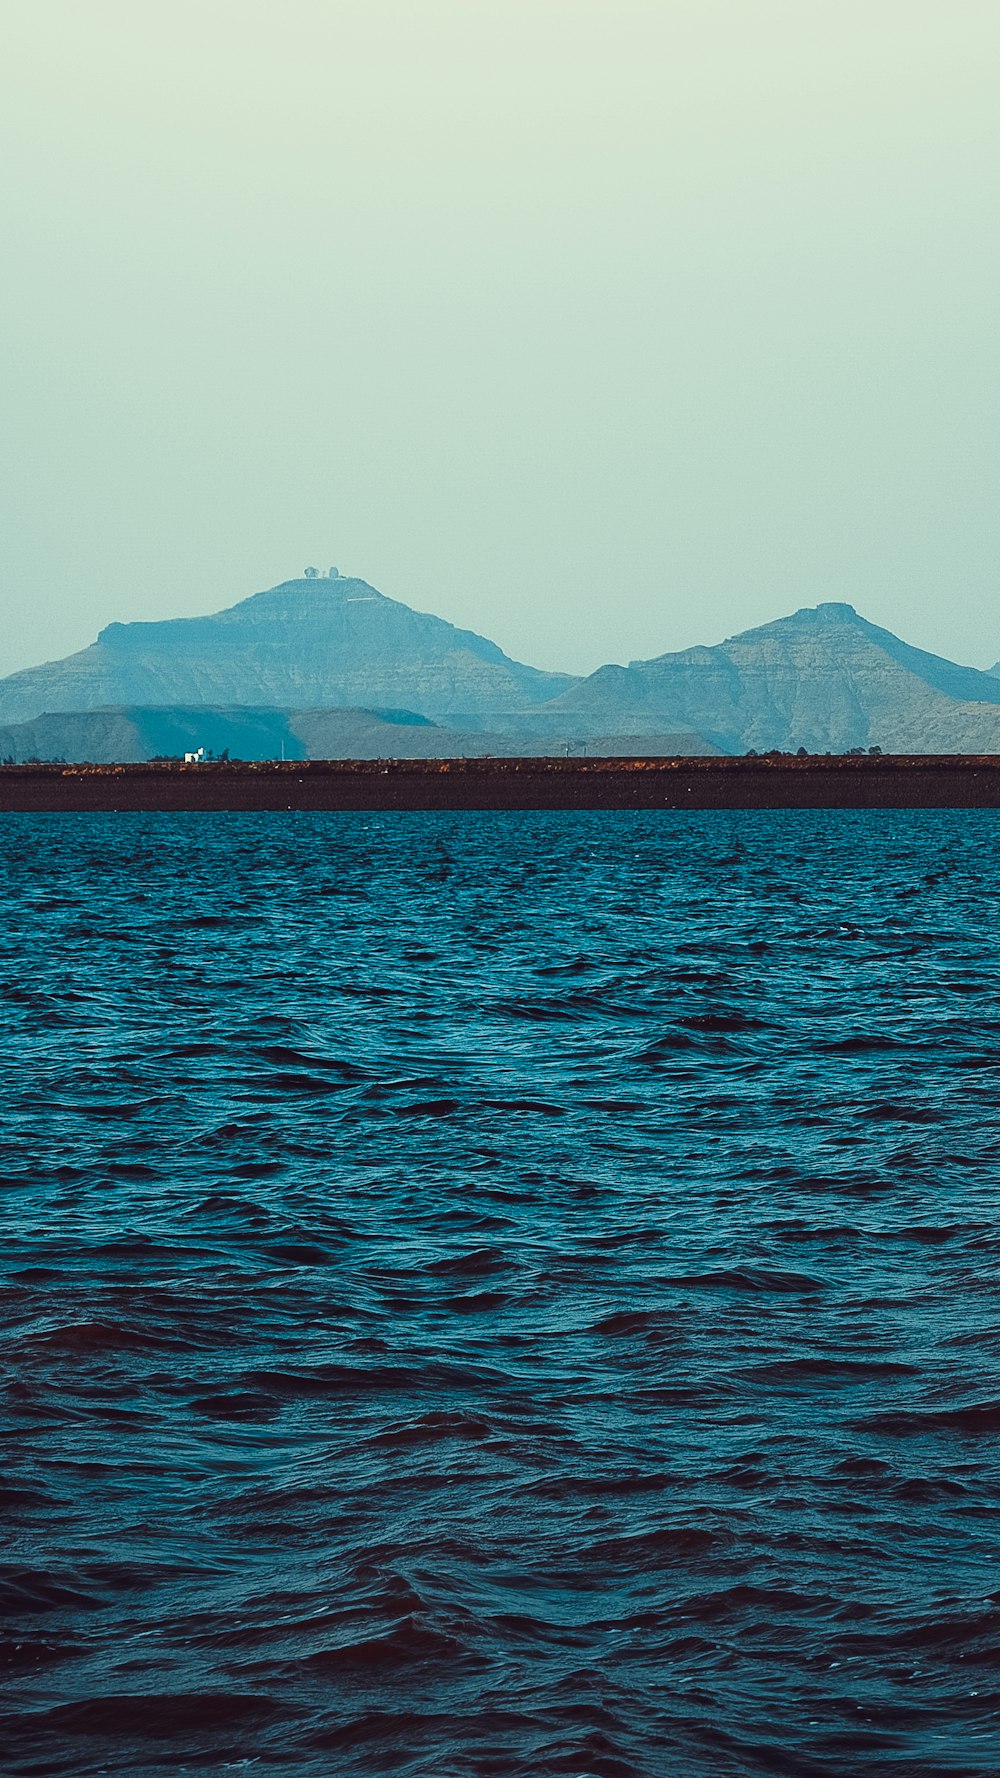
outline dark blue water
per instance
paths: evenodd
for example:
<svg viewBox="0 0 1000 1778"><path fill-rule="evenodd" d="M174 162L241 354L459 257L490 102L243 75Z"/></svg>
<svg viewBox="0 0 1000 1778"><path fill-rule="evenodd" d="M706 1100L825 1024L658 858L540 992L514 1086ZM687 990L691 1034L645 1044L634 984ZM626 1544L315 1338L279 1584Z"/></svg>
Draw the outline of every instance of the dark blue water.
<svg viewBox="0 0 1000 1778"><path fill-rule="evenodd" d="M997 1774L1000 1752L1000 818L993 813L6 817L0 830L4 1393L0 1416L4 1545L0 1765L5 1774L288 1773L438 1778Z"/></svg>

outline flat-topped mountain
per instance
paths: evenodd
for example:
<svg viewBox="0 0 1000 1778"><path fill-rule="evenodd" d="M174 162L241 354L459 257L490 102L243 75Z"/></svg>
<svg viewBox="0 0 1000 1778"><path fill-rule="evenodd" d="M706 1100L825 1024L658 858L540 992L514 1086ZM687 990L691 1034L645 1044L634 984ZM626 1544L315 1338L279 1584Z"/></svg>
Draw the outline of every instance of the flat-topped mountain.
<svg viewBox="0 0 1000 1778"><path fill-rule="evenodd" d="M543 672L509 659L492 641L386 597L362 580L337 576L290 580L208 617L109 624L90 647L65 659L0 679L0 723L22 722L42 714L127 706L244 706L290 708L404 708L437 721L476 728L494 721L507 722L572 685L573 676Z"/></svg>
<svg viewBox="0 0 1000 1778"><path fill-rule="evenodd" d="M873 746L897 752L1000 752L1000 680L991 673L963 667L910 646L861 617L849 604L826 603L742 633L714 647L697 647L624 666L605 666L545 706L545 722L580 735L682 730L697 732L727 753L802 748L818 752Z"/></svg>

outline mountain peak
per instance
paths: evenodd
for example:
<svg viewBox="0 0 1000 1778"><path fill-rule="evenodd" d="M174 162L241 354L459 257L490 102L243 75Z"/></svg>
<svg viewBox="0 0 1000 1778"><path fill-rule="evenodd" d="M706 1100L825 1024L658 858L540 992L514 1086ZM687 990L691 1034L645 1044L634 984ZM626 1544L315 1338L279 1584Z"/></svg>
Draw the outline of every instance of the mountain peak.
<svg viewBox="0 0 1000 1778"><path fill-rule="evenodd" d="M875 627L848 601L822 601L812 608L805 608L805 613L816 625L872 631Z"/></svg>
<svg viewBox="0 0 1000 1778"><path fill-rule="evenodd" d="M784 616L740 632L727 640L735 641L758 636L807 632L823 629L848 627L874 633L877 627L872 625L847 601L823 601L811 606L803 606Z"/></svg>

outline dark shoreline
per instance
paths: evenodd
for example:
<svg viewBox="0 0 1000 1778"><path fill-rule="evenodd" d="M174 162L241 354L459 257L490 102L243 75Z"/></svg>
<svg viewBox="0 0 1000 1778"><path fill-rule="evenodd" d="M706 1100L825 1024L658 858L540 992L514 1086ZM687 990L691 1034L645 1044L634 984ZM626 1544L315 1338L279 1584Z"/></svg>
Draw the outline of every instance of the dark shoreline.
<svg viewBox="0 0 1000 1778"><path fill-rule="evenodd" d="M633 758L537 758L264 762L160 763L97 766L42 764L0 766L0 812L520 809L788 808L1000 808L1000 755L763 757Z"/></svg>

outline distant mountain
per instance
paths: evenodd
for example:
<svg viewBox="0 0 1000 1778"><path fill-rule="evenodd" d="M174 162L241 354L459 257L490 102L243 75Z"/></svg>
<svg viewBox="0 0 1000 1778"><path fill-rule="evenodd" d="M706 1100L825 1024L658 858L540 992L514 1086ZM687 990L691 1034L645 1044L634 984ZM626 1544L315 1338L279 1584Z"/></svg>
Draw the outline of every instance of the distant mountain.
<svg viewBox="0 0 1000 1778"><path fill-rule="evenodd" d="M257 594L210 617L107 625L92 646L63 660L16 673L0 681L0 723L25 721L44 713L128 706L244 706L288 708L402 708L460 727L510 721L575 683L571 675L546 673L509 659L494 642L386 597L362 580L336 576L296 579Z"/></svg>
<svg viewBox="0 0 1000 1778"><path fill-rule="evenodd" d="M0 759L21 763L31 760L103 763L136 763L162 757L177 758L203 747L211 754L246 760L369 758L439 758L565 751L565 744L553 746L546 737L526 740L519 737L465 732L436 724L414 712L346 709L296 710L159 706L118 708L43 715L22 723L0 726ZM595 741L587 750L592 753L684 755L718 751L691 735L676 734L651 737L612 737Z"/></svg>
<svg viewBox="0 0 1000 1778"><path fill-rule="evenodd" d="M773 749L841 752L859 746L914 753L1000 752L1000 674L963 667L910 646L841 603L820 604L724 641L622 666L605 666L585 679L541 671L509 659L493 642L383 596L365 582L330 573L332 577L304 577L262 592L210 617L107 626L91 647L66 659L0 679L0 755L124 761L206 747L244 758L307 757L431 757L450 754L564 753L738 753Z"/></svg>
<svg viewBox="0 0 1000 1778"><path fill-rule="evenodd" d="M727 753L778 748L838 752L857 746L904 752L1000 752L1000 678L915 649L861 617L849 604L826 603L745 632L714 647L698 647L623 666L605 666L546 705L543 720L555 729L579 736L693 730Z"/></svg>

